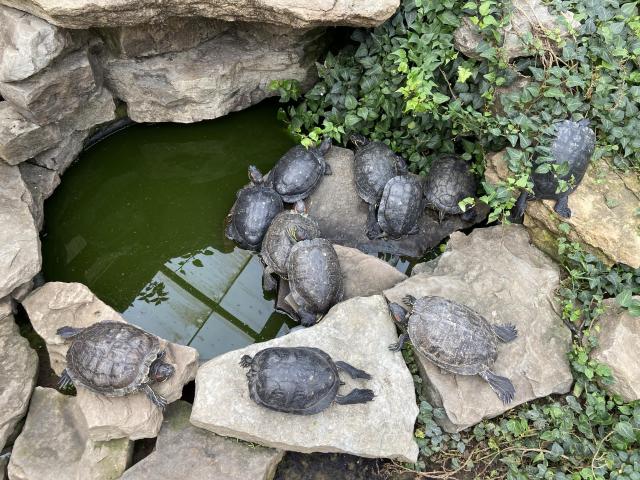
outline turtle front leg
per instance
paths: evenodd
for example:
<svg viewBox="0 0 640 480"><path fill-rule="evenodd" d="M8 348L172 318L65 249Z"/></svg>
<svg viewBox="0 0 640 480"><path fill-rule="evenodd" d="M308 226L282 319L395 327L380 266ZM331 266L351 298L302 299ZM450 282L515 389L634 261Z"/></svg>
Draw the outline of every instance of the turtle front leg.
<svg viewBox="0 0 640 480"><path fill-rule="evenodd" d="M324 175L327 176L333 175L333 172L331 167L329 163L325 161Z"/></svg>
<svg viewBox="0 0 640 480"><path fill-rule="evenodd" d="M510 324L503 325L493 325L493 329L496 335L502 342L507 343L512 341L516 339L518 335L517 329L514 325Z"/></svg>
<svg viewBox="0 0 640 480"><path fill-rule="evenodd" d="M164 410L168 403L166 399L162 396L158 394L147 384L143 384L140 389L141 391L145 393L152 402L161 409Z"/></svg>
<svg viewBox="0 0 640 480"><path fill-rule="evenodd" d="M300 319L300 323L302 326L309 327L315 325L318 321L317 315L307 311L301 307L298 312Z"/></svg>
<svg viewBox="0 0 640 480"><path fill-rule="evenodd" d="M407 333L403 333L398 337L398 342L390 344L388 348L389 348L390 351L396 352L401 351L402 348L409 338L409 336Z"/></svg>
<svg viewBox="0 0 640 480"><path fill-rule="evenodd" d="M554 211L564 218L570 218L572 213L569 207L568 202L568 194L565 194L558 199L554 207Z"/></svg>
<svg viewBox="0 0 640 480"><path fill-rule="evenodd" d="M60 390L64 390L70 386L74 384L66 369L62 371L62 373L59 381L56 387Z"/></svg>
<svg viewBox="0 0 640 480"><path fill-rule="evenodd" d="M372 204L369 207L366 228L366 236L370 239L380 238L383 233L382 229L377 221L376 206Z"/></svg>
<svg viewBox="0 0 640 480"><path fill-rule="evenodd" d="M277 288L277 283L273 276L274 272L271 267L265 267L263 274L262 281L262 285L264 290L268 292L274 292Z"/></svg>

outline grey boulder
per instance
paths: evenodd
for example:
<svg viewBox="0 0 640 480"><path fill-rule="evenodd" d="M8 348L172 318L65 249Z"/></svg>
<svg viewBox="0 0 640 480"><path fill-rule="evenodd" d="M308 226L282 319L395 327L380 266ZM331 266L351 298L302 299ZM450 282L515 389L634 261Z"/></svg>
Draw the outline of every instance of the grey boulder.
<svg viewBox="0 0 640 480"><path fill-rule="evenodd" d="M28 162L24 162L18 166L22 177L32 196L33 200L31 211L37 228L41 231L44 221L44 202L53 192L60 183L60 176L54 171Z"/></svg>

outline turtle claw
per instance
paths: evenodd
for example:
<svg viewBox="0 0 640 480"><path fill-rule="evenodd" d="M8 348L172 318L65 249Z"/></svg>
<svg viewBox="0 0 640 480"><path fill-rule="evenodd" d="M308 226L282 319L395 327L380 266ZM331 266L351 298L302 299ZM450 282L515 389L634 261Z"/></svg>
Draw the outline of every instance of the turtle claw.
<svg viewBox="0 0 640 480"><path fill-rule="evenodd" d="M147 384L142 386L142 390L152 402L154 404L162 410L164 410L168 403L166 399L162 396L158 394Z"/></svg>
<svg viewBox="0 0 640 480"><path fill-rule="evenodd" d="M245 355L241 358L239 363L241 367L246 368L250 367L252 363L252 359L250 356L246 355Z"/></svg>

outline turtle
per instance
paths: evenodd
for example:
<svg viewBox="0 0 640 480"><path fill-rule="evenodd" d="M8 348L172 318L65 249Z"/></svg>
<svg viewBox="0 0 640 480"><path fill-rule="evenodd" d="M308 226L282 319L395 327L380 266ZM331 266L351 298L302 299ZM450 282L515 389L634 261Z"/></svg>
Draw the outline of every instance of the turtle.
<svg viewBox="0 0 640 480"><path fill-rule="evenodd" d="M433 161L426 178L424 192L427 205L438 212L439 220L442 221L446 215L455 215L462 214L463 221L472 221L476 215L474 207L468 208L463 212L458 203L468 197L475 198L477 187L477 178L469 168L469 164L461 158L455 155L442 155Z"/></svg>
<svg viewBox="0 0 640 480"><path fill-rule="evenodd" d="M261 251L261 256L265 266L263 277L263 287L265 291L274 291L277 286L272 274L276 274L287 280L287 264L290 250L294 243L289 234L289 229L294 226L302 231L306 232L306 238L313 239L321 236L321 232L317 222L306 215L306 206L304 201L300 200L295 203L293 211L285 211L280 213L275 217L264 236Z"/></svg>
<svg viewBox="0 0 640 480"><path fill-rule="evenodd" d="M379 203L386 185L393 177L407 173L407 164L401 156L395 153L385 144L379 141L371 142L361 135L354 134L349 138L356 147L354 158L354 180L357 193L369 206L369 213L367 223L367 236L375 236L376 208Z"/></svg>
<svg viewBox="0 0 640 480"><path fill-rule="evenodd" d="M109 397L117 397L139 392L145 393L153 403L162 409L167 405L167 401L150 387L151 383L160 383L171 377L175 371L174 366L165 362L166 353L161 346L157 337L127 323L114 321L102 321L85 328L66 326L59 328L56 333L64 339L72 341L66 355L67 365L61 376L58 387L63 389L72 384Z"/></svg>
<svg viewBox="0 0 640 480"><path fill-rule="evenodd" d="M377 226L368 232L369 239L385 237L396 239L406 235L418 234L419 230L418 221L423 211L423 185L418 176L407 174L394 177L388 181L384 188L377 214Z"/></svg>
<svg viewBox="0 0 640 480"><path fill-rule="evenodd" d="M282 198L274 189L265 185L263 176L256 166L251 165L248 169L251 184L238 192L236 200L226 220L225 236L234 241L242 248L249 250L259 250L265 233L274 217L284 209Z"/></svg>
<svg viewBox="0 0 640 480"><path fill-rule="evenodd" d="M492 367L497 358L497 342L510 342L516 339L518 334L516 327L511 324L499 325L492 325L479 313L464 305L439 296L425 296L419 299L408 294L402 301L411 308L408 318L405 309L397 303L390 303L390 310L393 318L405 331L396 343L389 346L391 351L399 351L408 338L418 351L442 370L459 375L478 375L488 383L504 404L511 403L515 394L515 388L509 379L495 374Z"/></svg>
<svg viewBox="0 0 640 480"><path fill-rule="evenodd" d="M290 238L296 242L290 250L287 270L290 292L285 301L298 313L301 325L310 326L316 323L331 307L342 299L343 293L343 278L339 260L336 252L332 245L327 239L321 238L308 239L309 232L303 230L293 226L289 231Z"/></svg>
<svg viewBox="0 0 640 480"><path fill-rule="evenodd" d="M552 171L541 173L534 172L531 177L533 182L533 196L526 192L522 192L516 204L515 219L522 219L528 200L543 199L557 200L553 210L561 216L567 218L571 218L571 211L568 205L568 197L577 187L583 178L595 150L595 133L590 127L590 122L587 118L577 122L566 120L554 124L555 137L551 147L551 155L555 164L566 164L568 172L560 176ZM559 191L559 181L568 182L568 188L564 191Z"/></svg>
<svg viewBox="0 0 640 480"><path fill-rule="evenodd" d="M374 400L375 394L371 389L354 389L346 395L338 395L338 389L342 383L339 376L339 369L345 372L353 378L369 380L372 378L368 373L342 361L333 361L331 357L321 349L312 347L270 347L259 351L252 357L248 355L241 356L240 365L244 368L249 368L247 374L250 399L259 405L276 411L301 415L309 415L316 414L324 410L334 402L340 405L361 404Z"/></svg>
<svg viewBox="0 0 640 480"><path fill-rule="evenodd" d="M308 149L301 145L294 146L282 156L268 175L268 183L282 198L285 203L292 203L307 198L320 182L324 175L332 175L331 166L326 162L324 156L331 147L331 138L322 141L318 147Z"/></svg>

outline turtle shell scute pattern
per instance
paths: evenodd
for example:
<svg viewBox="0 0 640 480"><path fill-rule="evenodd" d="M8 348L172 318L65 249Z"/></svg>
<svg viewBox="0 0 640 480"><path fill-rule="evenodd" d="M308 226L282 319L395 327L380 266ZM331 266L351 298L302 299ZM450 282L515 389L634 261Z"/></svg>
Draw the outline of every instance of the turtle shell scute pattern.
<svg viewBox="0 0 640 480"><path fill-rule="evenodd" d="M403 175L392 178L384 188L378 211L378 221L382 229L392 238L397 238L410 232L416 225L422 213L423 199L423 186L421 181L417 177L410 175Z"/></svg>
<svg viewBox="0 0 640 480"><path fill-rule="evenodd" d="M379 202L386 184L390 179L397 175L397 156L387 145L381 142L374 141L358 149L355 154L354 161L354 176L357 194L368 204L374 205Z"/></svg>
<svg viewBox="0 0 640 480"><path fill-rule="evenodd" d="M290 149L277 163L269 174L269 180L274 189L282 198L286 203L293 203L299 200L302 200L309 196L321 180L324 174L326 165L324 158L315 148L307 149L300 145Z"/></svg>
<svg viewBox="0 0 640 480"><path fill-rule="evenodd" d="M470 171L468 163L459 157L452 155L445 155L434 160L428 173L425 184L425 196L427 205L445 214L460 214L462 211L459 206L459 202L468 197L475 197L477 188L477 180L474 174Z"/></svg>
<svg viewBox="0 0 640 480"><path fill-rule="evenodd" d="M242 188L231 211L229 221L232 234L231 240L236 241L241 248L252 250L258 250L265 234L274 217L284 209L281 197L271 188L261 185Z"/></svg>

